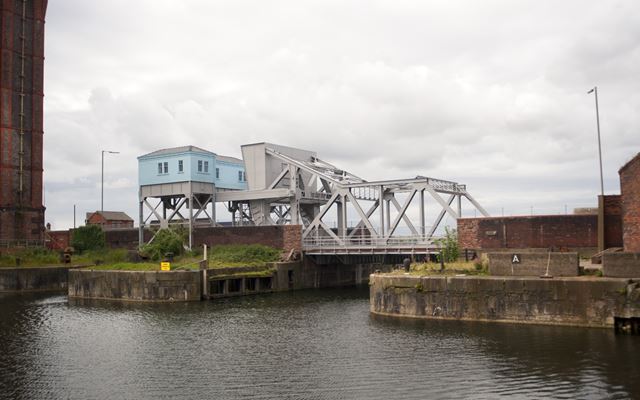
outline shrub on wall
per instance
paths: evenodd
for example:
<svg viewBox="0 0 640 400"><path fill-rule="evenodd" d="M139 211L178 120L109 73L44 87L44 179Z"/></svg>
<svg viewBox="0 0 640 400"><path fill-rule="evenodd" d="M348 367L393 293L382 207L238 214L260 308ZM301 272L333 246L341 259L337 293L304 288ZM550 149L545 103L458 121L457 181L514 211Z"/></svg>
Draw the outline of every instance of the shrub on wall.
<svg viewBox="0 0 640 400"><path fill-rule="evenodd" d="M437 240L436 243L440 245L442 250L442 256L445 262L454 262L458 260L459 254L459 249L458 244L457 233L456 229L449 229L449 227L445 227L445 234L443 238Z"/></svg>
<svg viewBox="0 0 640 400"><path fill-rule="evenodd" d="M171 229L163 229L158 231L152 242L143 246L141 250L144 255L156 261L164 258L167 253L171 253L175 256L182 254L183 250L184 233Z"/></svg>
<svg viewBox="0 0 640 400"><path fill-rule="evenodd" d="M86 225L73 230L73 233L71 241L71 245L76 251L81 252L89 250L97 250L105 248L105 236L103 231L99 225Z"/></svg>

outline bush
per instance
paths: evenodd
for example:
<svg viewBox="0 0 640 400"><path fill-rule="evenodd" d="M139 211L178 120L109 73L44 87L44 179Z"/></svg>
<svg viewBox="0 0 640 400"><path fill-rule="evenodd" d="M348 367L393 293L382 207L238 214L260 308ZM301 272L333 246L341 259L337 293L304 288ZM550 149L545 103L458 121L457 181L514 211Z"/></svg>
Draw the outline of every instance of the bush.
<svg viewBox="0 0 640 400"><path fill-rule="evenodd" d="M445 262L453 262L458 260L459 254L458 242L457 237L457 233L456 229L449 229L449 227L445 227L445 237L435 240L436 244L440 245L442 249L442 256ZM440 257L438 254L438 258Z"/></svg>
<svg viewBox="0 0 640 400"><path fill-rule="evenodd" d="M143 246L141 250L144 255L156 261L161 260L168 253L172 253L175 257L183 253L183 235L172 229L160 229L155 236L152 242Z"/></svg>
<svg viewBox="0 0 640 400"><path fill-rule="evenodd" d="M77 252L81 253L88 250L99 250L105 248L105 236L100 226L96 225L86 225L73 230L73 235L71 240L71 244Z"/></svg>
<svg viewBox="0 0 640 400"><path fill-rule="evenodd" d="M280 250L266 246L257 244L251 245L234 245L214 246L211 250L209 258L215 262L244 263L261 263L278 261L280 258Z"/></svg>

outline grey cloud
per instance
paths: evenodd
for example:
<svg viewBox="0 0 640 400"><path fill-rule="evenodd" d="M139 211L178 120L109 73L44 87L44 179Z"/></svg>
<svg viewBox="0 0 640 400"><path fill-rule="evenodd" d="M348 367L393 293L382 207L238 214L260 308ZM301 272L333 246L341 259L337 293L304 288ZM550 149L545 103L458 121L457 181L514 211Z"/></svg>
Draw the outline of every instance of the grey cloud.
<svg viewBox="0 0 640 400"><path fill-rule="evenodd" d="M384 179L422 174L471 184L475 195L495 210L505 207L526 210L532 201L558 210L565 203L592 203L597 187L594 103L586 91L595 84L600 86L604 159L607 191L617 192L617 168L640 149L640 83L636 76L640 66L640 19L635 1L601 2L507 2L335 1L199 1L169 2L135 1L92 2L63 0L48 4L45 85L45 181L47 189L47 219L58 225L69 224L68 199L73 198L89 210L99 206L100 149L116 149L122 153L107 158L109 207L136 213L136 190L137 156L159 148L193 143L223 154L239 156L241 143L271 141L317 151L321 157L368 179Z"/></svg>

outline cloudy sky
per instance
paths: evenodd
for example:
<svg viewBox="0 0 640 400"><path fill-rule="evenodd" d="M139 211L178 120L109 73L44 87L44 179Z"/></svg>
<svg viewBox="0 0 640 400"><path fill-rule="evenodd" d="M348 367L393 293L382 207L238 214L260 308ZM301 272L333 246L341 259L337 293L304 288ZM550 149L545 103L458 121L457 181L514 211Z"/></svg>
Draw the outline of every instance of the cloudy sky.
<svg viewBox="0 0 640 400"><path fill-rule="evenodd" d="M122 210L137 217L137 156L160 148L192 144L223 154L240 157L240 144L267 141L317 151L320 157L369 180L413 177L418 174L467 183L469 191L494 215L506 214L555 213L596 204L599 181L594 97L586 92L596 84L599 89L605 192L619 193L618 168L640 151L640 8L637 0L605 1L536 1L280 0L114 0L108 1L50 0L46 25L45 104L45 190L46 220L59 230L73 225L73 203L77 204L79 222L87 211L100 209L100 150L120 151L105 160L105 210Z"/></svg>

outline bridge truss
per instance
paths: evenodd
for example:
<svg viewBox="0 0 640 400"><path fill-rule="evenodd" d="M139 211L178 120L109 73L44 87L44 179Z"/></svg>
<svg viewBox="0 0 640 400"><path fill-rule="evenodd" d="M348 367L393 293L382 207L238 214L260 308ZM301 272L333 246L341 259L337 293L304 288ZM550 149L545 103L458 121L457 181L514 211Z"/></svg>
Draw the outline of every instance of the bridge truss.
<svg viewBox="0 0 640 400"><path fill-rule="evenodd" d="M281 168L270 183L260 190L218 193L215 201L226 201L238 224L272 225L277 224L299 224L303 226L302 238L304 253L311 255L348 254L429 254L438 250L439 246L434 239L446 215L456 219L462 215L462 200L468 201L482 215L489 216L488 212L466 191L466 185L444 180L420 176L410 179L367 181L318 158L314 155L304 158L296 157L265 145L266 157L277 159ZM437 213L430 222L426 217L426 202L429 198L435 201ZM406 233L399 232L402 224ZM356 223L349 226L350 219Z"/></svg>

